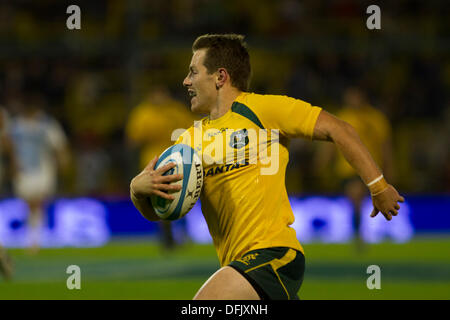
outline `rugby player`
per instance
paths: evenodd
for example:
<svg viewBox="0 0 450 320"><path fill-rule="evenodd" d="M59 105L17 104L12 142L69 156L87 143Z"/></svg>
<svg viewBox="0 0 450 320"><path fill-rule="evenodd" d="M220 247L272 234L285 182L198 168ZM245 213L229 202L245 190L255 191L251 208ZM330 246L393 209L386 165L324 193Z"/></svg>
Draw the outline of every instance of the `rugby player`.
<svg viewBox="0 0 450 320"><path fill-rule="evenodd" d="M373 200L372 218L381 212L388 221L397 215L400 207L398 203L404 201L393 186L388 184L379 168L351 126L319 107L312 106L304 101L284 96L255 94L248 92L251 71L249 54L243 36L234 34L219 35L202 35L195 40L188 74L183 82L191 98L191 111L208 115L185 132L176 142L189 144L202 156L205 175L201 198L202 210L214 243L222 267L208 279L195 295L194 299L218 299L222 300L245 299L298 299L297 295L303 280L305 262L304 251L297 238L295 230L290 227L294 220L285 185L285 170L289 157L288 148L290 139L298 137L333 142L369 189ZM162 176L173 164L153 170L157 160L155 157L130 183L130 194L134 204L144 217L153 221L159 220L146 198L153 194L169 199L173 199L169 192L181 188L168 183L182 179L181 175ZM234 159L234 163L223 169L223 165L228 158L226 153L220 154L227 159L208 159L211 155L203 154L213 140L214 132L220 137L221 132L226 147L230 146L235 149L246 148L243 159ZM267 139L258 139L257 146L266 148L266 156L275 154L278 165L274 172L263 174L262 168L268 164L258 151L256 161L247 157L250 153L251 142L247 139L251 130L258 132L275 130L279 135L267 134ZM213 133L209 135L203 135L199 142L194 138L197 131ZM230 130L235 134L226 134Z"/></svg>

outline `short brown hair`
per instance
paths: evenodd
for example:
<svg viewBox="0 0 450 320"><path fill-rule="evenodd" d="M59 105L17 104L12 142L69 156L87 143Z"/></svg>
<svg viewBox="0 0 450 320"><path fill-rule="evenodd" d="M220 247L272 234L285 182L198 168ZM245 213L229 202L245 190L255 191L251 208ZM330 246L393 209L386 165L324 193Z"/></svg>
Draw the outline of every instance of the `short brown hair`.
<svg viewBox="0 0 450 320"><path fill-rule="evenodd" d="M200 49L207 49L205 57L204 64L210 74L215 72L220 68L225 68L230 75L232 85L236 88L242 91L247 91L249 87L250 77L251 71L249 54L247 49L247 45L244 41L244 36L236 34L206 34L198 37L193 43L192 50L196 51Z"/></svg>

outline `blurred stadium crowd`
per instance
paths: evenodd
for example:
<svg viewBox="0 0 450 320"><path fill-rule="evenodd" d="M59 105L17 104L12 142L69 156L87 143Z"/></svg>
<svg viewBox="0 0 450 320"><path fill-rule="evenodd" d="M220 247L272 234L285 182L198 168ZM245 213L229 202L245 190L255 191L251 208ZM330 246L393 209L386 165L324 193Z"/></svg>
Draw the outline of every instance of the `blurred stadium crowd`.
<svg viewBox="0 0 450 320"><path fill-rule="evenodd" d="M58 195L94 195L98 196L127 195L130 180L151 156L171 144L170 133L174 128L187 128L196 117L188 113L188 97L182 83L190 61L192 41L200 34L230 32L245 34L249 44L253 71L251 90L258 93L286 94L337 113L345 106L344 94L350 87L357 88L375 108L384 113L391 125L393 153L393 180L403 193L435 193L450 192L450 70L449 6L446 1L387 1L381 4L382 30L367 30L366 25L368 1L344 0L340 1L294 0L268 1L168 0L119 0L75 1L81 9L81 30L67 30L66 25L68 1L0 1L0 105L13 120L28 103L36 103L60 123L67 137L70 162L59 182ZM319 149L318 143L300 141L292 144L292 158L287 181L290 192L341 192L332 164L315 171Z"/></svg>

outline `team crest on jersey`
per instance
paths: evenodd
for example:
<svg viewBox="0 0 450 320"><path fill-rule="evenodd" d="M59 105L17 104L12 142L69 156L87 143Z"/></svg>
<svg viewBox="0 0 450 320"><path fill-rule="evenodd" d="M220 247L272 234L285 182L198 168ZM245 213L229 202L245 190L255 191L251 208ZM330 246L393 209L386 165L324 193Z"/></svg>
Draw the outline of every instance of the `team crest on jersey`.
<svg viewBox="0 0 450 320"><path fill-rule="evenodd" d="M235 132L231 134L230 141L230 146L236 149L241 149L241 148L246 146L249 142L248 134L247 129L243 129Z"/></svg>

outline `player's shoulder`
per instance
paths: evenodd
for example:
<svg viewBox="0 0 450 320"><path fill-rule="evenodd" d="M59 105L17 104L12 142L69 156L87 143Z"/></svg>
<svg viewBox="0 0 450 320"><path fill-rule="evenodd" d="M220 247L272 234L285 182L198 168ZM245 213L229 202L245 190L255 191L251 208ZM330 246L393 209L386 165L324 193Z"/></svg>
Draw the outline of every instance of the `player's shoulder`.
<svg viewBox="0 0 450 320"><path fill-rule="evenodd" d="M38 118L37 120L44 130L48 131L61 130L61 125L57 119L53 116L49 114L45 113L41 113Z"/></svg>
<svg viewBox="0 0 450 320"><path fill-rule="evenodd" d="M265 121L271 122L273 117L283 117L283 115L290 116L293 112L302 113L308 110L311 105L303 100L285 95L269 94L247 93L243 93L235 100L249 109L258 116L264 118Z"/></svg>
<svg viewBox="0 0 450 320"><path fill-rule="evenodd" d="M382 124L387 125L389 124L389 120L386 114L384 113L379 109L374 106L370 105L366 105L365 108L364 112L367 117L371 117L369 118L374 122L375 122Z"/></svg>
<svg viewBox="0 0 450 320"><path fill-rule="evenodd" d="M276 103L291 103L295 101L301 101L301 100L290 97L286 95L268 94L262 94L251 92L242 92L235 101L238 102L248 106L248 107L264 105Z"/></svg>

